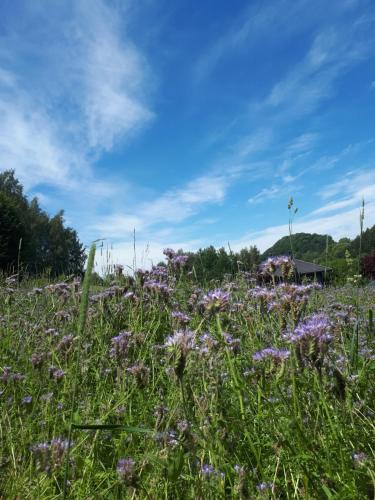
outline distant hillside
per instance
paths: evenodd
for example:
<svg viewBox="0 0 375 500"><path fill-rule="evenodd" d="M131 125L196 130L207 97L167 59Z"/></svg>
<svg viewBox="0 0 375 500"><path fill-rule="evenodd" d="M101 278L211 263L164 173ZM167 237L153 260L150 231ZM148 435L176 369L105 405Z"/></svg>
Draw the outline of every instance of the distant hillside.
<svg viewBox="0 0 375 500"><path fill-rule="evenodd" d="M325 235L305 233L297 233L292 236L292 240L294 255L297 258L310 261L317 259L324 253L327 242L327 236ZM290 238L288 235L279 240L271 247L263 253L262 258L263 259L276 255L289 255L291 251ZM332 237L328 235L328 244L331 248L335 243Z"/></svg>

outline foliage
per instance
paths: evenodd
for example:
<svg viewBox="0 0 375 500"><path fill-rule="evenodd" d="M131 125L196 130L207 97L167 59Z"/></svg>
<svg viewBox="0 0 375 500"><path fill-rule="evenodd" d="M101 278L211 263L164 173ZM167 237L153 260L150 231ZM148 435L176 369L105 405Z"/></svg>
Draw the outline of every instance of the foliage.
<svg viewBox="0 0 375 500"><path fill-rule="evenodd" d="M242 249L238 252L226 251L224 247L216 249L212 246L196 251L187 253L188 259L185 267L187 271L193 273L200 283L206 283L212 280L221 280L226 275L234 276L239 271L244 271L251 272L255 271L260 262L260 254L257 248L254 246Z"/></svg>
<svg viewBox="0 0 375 500"><path fill-rule="evenodd" d="M320 257L325 252L326 244L326 236L324 235L304 233L296 233L291 236L293 244L294 257L300 259L311 261ZM275 244L263 253L262 259L265 259L271 256L282 255L289 255L291 251L290 240L290 236L285 236L277 241ZM334 243L332 237L327 238L330 246Z"/></svg>
<svg viewBox="0 0 375 500"><path fill-rule="evenodd" d="M50 218L45 212L40 209L37 198L33 199L29 202L23 192L23 187L15 177L14 171L10 170L0 174L0 269L10 272L19 271L18 263L25 272L33 275L37 274L48 273L54 276L61 274L78 274L82 272L85 259L84 249L78 239L77 233L73 229L64 227L63 211L59 211L56 215Z"/></svg>
<svg viewBox="0 0 375 500"><path fill-rule="evenodd" d="M96 286L87 303L79 281L52 283L25 280L17 287L11 277L0 288L1 351L0 356L0 474L1 494L5 498L62 498L65 470L67 470L67 498L352 498L373 498L375 493L373 432L374 406L375 345L369 310L375 302L374 288L350 287L319 289L291 284L265 288L249 288L245 273L221 283L221 288L209 291L198 288L194 275L188 275L171 252L166 266L137 273L134 279L121 275L109 288ZM82 327L82 309L87 311L87 329ZM68 446L72 414L72 445ZM71 400L76 390L75 406Z"/></svg>
<svg viewBox="0 0 375 500"><path fill-rule="evenodd" d="M367 278L374 280L375 278L375 252L370 255L363 256L361 262L363 273Z"/></svg>

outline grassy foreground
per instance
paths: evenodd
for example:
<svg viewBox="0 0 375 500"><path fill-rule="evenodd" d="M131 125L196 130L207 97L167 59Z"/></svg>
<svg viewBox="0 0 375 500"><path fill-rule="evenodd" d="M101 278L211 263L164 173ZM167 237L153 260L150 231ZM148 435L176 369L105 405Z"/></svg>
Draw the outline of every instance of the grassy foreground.
<svg viewBox="0 0 375 500"><path fill-rule="evenodd" d="M0 498L62 498L66 475L67 498L193 498L326 498L349 499L373 498L375 494L375 331L370 310L375 309L375 289L349 287L319 290L312 286L285 285L260 289L244 275L235 282L223 282L220 289L203 291L195 286L193 277L183 275L181 263L171 258L168 267L138 273L135 281L121 277L108 288L91 290L85 330L79 331L79 312L82 294L79 282L50 284L3 282L0 291ZM71 415L73 426L69 451Z"/></svg>

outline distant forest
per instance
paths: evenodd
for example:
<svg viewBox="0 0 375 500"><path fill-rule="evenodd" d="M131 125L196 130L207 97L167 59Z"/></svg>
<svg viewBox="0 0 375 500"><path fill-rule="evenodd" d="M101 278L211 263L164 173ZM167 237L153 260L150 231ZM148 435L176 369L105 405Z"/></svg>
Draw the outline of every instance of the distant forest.
<svg viewBox="0 0 375 500"><path fill-rule="evenodd" d="M7 170L0 174L0 269L6 273L13 273L21 270L23 274L32 275L46 274L54 277L59 275L82 274L86 258L83 246L79 241L76 231L64 226L63 209L51 217L41 209L36 198L29 201L23 191L23 187L17 179L13 170Z"/></svg>
<svg viewBox="0 0 375 500"><path fill-rule="evenodd" d="M361 260L359 264L360 237L358 236L352 240L348 238L343 238L335 242L331 236L306 233L297 233L292 235L293 256L298 259L323 265L333 269L332 278L338 282L343 282L349 277L358 274L358 268L365 277L375 280L375 225L363 231L361 246ZM204 280L220 279L226 274L235 274L239 271L254 272L262 261L271 256L284 255L291 255L291 241L289 235L280 239L262 254L254 245L243 249L239 252L232 252L230 247L217 249L212 246L193 252L187 253L188 257L186 268L189 272L195 273L199 281ZM178 253L183 253L181 249Z"/></svg>
<svg viewBox="0 0 375 500"><path fill-rule="evenodd" d="M13 170L8 170L0 174L0 270L9 273L19 270L30 275L46 274L53 277L60 275L82 275L86 258L85 250L73 228L65 227L63 209L51 217L39 207L37 197L29 201L23 192L23 187L17 179ZM368 279L375 279L375 225L363 231L360 251L360 236L353 239L343 238L336 242L328 235L297 233L292 236L293 256L297 258L333 268L333 277L336 282L345 282L346 278L358 274L358 270ZM254 245L234 253L230 247L217 249L212 246L185 254L182 249L177 252L188 256L184 271L194 275L198 281L202 283L214 280L221 280L226 275L234 276L239 272L247 272L254 273L261 262L270 256L291 254L290 236L284 236L262 254Z"/></svg>

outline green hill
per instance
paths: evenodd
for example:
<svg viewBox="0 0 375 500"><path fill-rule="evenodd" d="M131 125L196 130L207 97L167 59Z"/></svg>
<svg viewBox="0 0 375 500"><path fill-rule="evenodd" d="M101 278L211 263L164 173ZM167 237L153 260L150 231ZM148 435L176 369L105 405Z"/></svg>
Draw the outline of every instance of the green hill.
<svg viewBox="0 0 375 500"><path fill-rule="evenodd" d="M327 235L304 233L297 233L292 236L293 253L295 257L303 260L312 261L319 258L325 251L327 242ZM274 245L265 251L262 256L263 259L276 255L289 255L291 252L291 244L289 236L285 236L277 241ZM328 244L331 248L335 243L332 237L328 235Z"/></svg>

